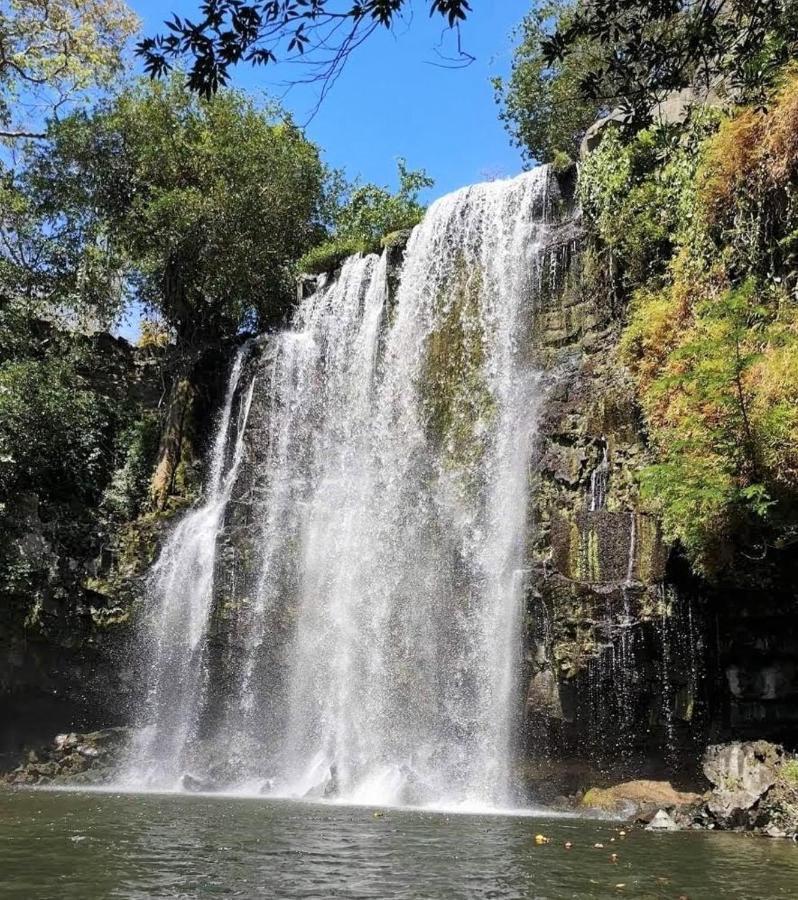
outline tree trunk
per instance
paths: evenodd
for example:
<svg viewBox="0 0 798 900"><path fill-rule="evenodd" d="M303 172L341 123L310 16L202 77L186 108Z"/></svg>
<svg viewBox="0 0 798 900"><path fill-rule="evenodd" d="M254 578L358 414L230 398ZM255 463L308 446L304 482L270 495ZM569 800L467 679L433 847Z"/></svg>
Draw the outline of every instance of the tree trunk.
<svg viewBox="0 0 798 900"><path fill-rule="evenodd" d="M194 408L198 392L189 373L184 372L176 378L171 390L159 447L158 462L153 475L150 487L150 498L153 507L158 510L164 509L170 496L175 492L176 475L181 464L188 465L193 461Z"/></svg>

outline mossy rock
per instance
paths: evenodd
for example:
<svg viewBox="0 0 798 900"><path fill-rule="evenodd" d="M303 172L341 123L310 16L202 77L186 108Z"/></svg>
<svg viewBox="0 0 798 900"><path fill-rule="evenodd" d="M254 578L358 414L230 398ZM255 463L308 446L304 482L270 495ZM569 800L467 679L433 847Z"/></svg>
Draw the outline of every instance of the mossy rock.
<svg viewBox="0 0 798 900"><path fill-rule="evenodd" d="M593 787L586 791L581 802L582 807L594 809L609 813L618 813L633 814L645 809L664 808L669 809L690 806L700 801L700 794L678 791L667 781L641 780L626 782L606 788Z"/></svg>
<svg viewBox="0 0 798 900"><path fill-rule="evenodd" d="M441 292L438 301L440 312L436 329L428 336L425 361L421 382L421 393L427 415L427 430L431 442L440 448L448 466L467 473L482 459L490 426L495 414L495 403L487 384L484 372L485 358L485 337L480 316L480 305L482 285L480 273L461 260L450 281Z"/></svg>

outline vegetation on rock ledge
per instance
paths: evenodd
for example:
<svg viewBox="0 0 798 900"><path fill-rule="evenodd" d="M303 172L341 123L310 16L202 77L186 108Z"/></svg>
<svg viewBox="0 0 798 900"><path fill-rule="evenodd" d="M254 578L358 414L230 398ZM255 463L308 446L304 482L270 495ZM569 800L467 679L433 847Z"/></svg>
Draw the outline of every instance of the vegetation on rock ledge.
<svg viewBox="0 0 798 900"><path fill-rule="evenodd" d="M398 159L399 188L395 193L373 184L346 186L342 184L338 186L341 195L338 204L332 210L332 235L315 246L299 259L298 270L311 274L319 274L336 270L347 257L356 253L377 253L384 247L392 234L414 227L422 219L425 209L418 199L419 192L432 186L433 182L423 170L410 170L403 159Z"/></svg>
<svg viewBox="0 0 798 900"><path fill-rule="evenodd" d="M798 76L789 72L766 109L746 109L715 126L710 118L695 118L682 134L663 129L644 130L626 143L618 132L609 132L583 167L580 191L585 214L619 295L630 298L629 322L623 337L623 353L637 379L639 395L658 460L641 474L648 503L661 513L667 535L680 541L697 567L708 574L720 570L739 551L755 557L798 538L794 524L798 494L798 324L795 253L798 219L794 200L798 177Z"/></svg>

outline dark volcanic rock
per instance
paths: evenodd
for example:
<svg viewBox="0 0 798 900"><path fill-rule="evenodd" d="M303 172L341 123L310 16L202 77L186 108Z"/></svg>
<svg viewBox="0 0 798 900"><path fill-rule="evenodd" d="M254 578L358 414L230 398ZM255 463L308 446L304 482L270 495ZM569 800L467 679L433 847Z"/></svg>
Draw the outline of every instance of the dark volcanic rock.
<svg viewBox="0 0 798 900"><path fill-rule="evenodd" d="M112 781L118 769L121 754L130 737L131 728L117 727L86 733L68 733L57 735L51 744L39 750L29 751L24 762L0 778L10 785L33 786L52 784L102 784Z"/></svg>

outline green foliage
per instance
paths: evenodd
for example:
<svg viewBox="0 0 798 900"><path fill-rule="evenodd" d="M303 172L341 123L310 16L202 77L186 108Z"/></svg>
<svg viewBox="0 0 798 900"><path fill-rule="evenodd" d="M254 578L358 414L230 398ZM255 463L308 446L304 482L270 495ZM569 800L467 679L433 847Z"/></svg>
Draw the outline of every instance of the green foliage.
<svg viewBox="0 0 798 900"><path fill-rule="evenodd" d="M714 129L713 114L705 114L684 133L676 135L668 128L656 128L640 132L627 142L618 128L607 129L598 148L585 159L581 167L578 194L585 218L594 233L599 237L607 268L611 270L619 291L631 292L636 287L663 275L675 250L692 226L694 219L695 193L694 184L700 144Z"/></svg>
<svg viewBox="0 0 798 900"><path fill-rule="evenodd" d="M300 260L298 266L301 272L312 274L321 274L327 272L332 272L339 268L347 257L362 252L369 252L371 248L358 239L336 237L323 242L310 250Z"/></svg>
<svg viewBox="0 0 798 900"><path fill-rule="evenodd" d="M115 517L124 521L131 521L143 512L148 495L150 483L157 455L160 435L160 420L154 411L147 411L121 434L118 441L120 454L124 456L124 462L113 474L103 496L103 507Z"/></svg>
<svg viewBox="0 0 798 900"><path fill-rule="evenodd" d="M8 0L0 10L0 136L12 140L38 134L38 122L57 111L63 112L65 104L86 98L91 89L108 86L122 70L124 44L137 28L136 17L122 0Z"/></svg>
<svg viewBox="0 0 798 900"><path fill-rule="evenodd" d="M134 290L139 300L184 338L235 333L241 326L263 328L280 320L293 298L293 263L318 237L323 210L326 174L317 150L278 109L261 109L239 92L224 91L210 101L199 101L176 79L168 83L139 83L90 113L75 114L52 126L47 145L37 151L26 176L36 202L60 221L81 253L80 271L104 268L111 282Z"/></svg>
<svg viewBox="0 0 798 900"><path fill-rule="evenodd" d="M4 236L0 253L0 291L3 296L24 304L27 316L66 320L70 325L110 327L118 316L123 302L118 263L105 242L101 226L93 214L86 215L79 206L85 199L82 186L77 205L67 186L67 178L57 182L61 196L54 199L53 185L40 178L35 168L5 169L0 162L0 227Z"/></svg>
<svg viewBox="0 0 798 900"><path fill-rule="evenodd" d="M423 216L425 208L418 202L418 195L422 190L432 187L434 183L423 170L409 170L404 159L398 159L399 190L394 193L385 188L370 184L355 186L335 217L336 236L342 239L358 240L368 247L378 247L381 239L389 233L416 225Z"/></svg>
<svg viewBox="0 0 798 900"><path fill-rule="evenodd" d="M798 313L794 301L795 269L780 249L798 224L792 198L798 185L798 146L794 126L798 112L798 80L792 76L771 102L770 112L747 110L719 126L711 120L690 121L676 141L667 131L643 130L627 142L619 132L609 132L581 169L580 196L596 249L615 276L617 297L630 300L629 319L622 338L622 352L636 379L656 459L641 475L643 497L661 516L668 537L678 539L698 570L714 575L733 563L738 550L757 555L792 541L798 498Z"/></svg>
<svg viewBox="0 0 798 900"><path fill-rule="evenodd" d="M587 69L596 62L597 57L594 42L583 39L563 61L550 64L545 60L542 50L543 42L552 27L564 28L572 15L573 3L566 0L552 0L536 6L524 19L518 29L519 44L514 50L511 74L506 82L500 78L493 79L497 102L501 105L500 118L527 160L539 163L576 158L583 134L607 104L581 98L579 90L580 83Z"/></svg>
<svg viewBox="0 0 798 900"><path fill-rule="evenodd" d="M571 56L578 58L587 40L598 50L593 62L581 74L577 92L583 100L599 102L616 97L629 123L638 129L654 122L657 105L671 93L685 88L715 89L736 101L762 103L786 63L795 58L798 47L798 6L791 0L752 3L746 0L700 3L675 0L653 3L636 0L579 0L568 18L558 22L540 44L546 66L565 66Z"/></svg>
<svg viewBox="0 0 798 900"><path fill-rule="evenodd" d="M117 414L109 398L96 394L81 374L79 354L53 334L43 342L44 353L21 354L0 363L0 504L5 507L22 492L33 491L47 499L61 502L74 501L90 503L97 499L108 469L114 424Z"/></svg>
<svg viewBox="0 0 798 900"><path fill-rule="evenodd" d="M643 473L644 494L660 507L666 532L679 537L687 550L704 568L717 568L729 556L733 535L759 528L773 505L758 462L758 442L751 418L752 391L747 376L758 355L751 333L758 317L756 286L751 282L694 305L693 319L675 342L660 372L645 388L642 400L658 444L660 461Z"/></svg>
<svg viewBox="0 0 798 900"><path fill-rule="evenodd" d="M781 778L793 786L798 788L798 759L793 758L788 760L783 763L780 769L780 774Z"/></svg>
<svg viewBox="0 0 798 900"><path fill-rule="evenodd" d="M330 238L308 251L299 262L299 270L315 274L337 269L346 257L358 252L369 253L379 252L386 237L393 233L416 226L423 216L425 208L417 198L421 191L432 186L433 182L423 170L409 170L404 159L398 159L399 188L394 194L387 188L369 184L353 186L332 213L334 234Z"/></svg>

